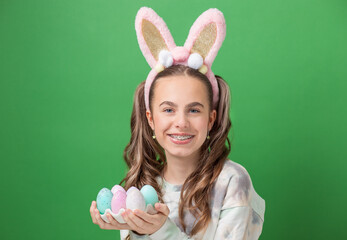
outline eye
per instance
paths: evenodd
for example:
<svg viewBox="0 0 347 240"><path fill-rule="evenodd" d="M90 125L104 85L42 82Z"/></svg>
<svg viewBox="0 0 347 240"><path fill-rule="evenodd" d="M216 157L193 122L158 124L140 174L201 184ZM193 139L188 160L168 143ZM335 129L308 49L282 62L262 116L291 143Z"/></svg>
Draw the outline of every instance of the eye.
<svg viewBox="0 0 347 240"><path fill-rule="evenodd" d="M168 109L164 109L164 112L171 113L173 110L169 108Z"/></svg>
<svg viewBox="0 0 347 240"><path fill-rule="evenodd" d="M191 109L190 111L194 113L199 113L201 111L197 109Z"/></svg>

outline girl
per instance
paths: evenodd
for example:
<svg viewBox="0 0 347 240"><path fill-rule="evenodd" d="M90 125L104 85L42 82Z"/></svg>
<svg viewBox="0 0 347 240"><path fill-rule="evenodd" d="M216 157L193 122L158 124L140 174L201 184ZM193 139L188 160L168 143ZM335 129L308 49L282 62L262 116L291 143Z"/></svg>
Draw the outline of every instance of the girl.
<svg viewBox="0 0 347 240"><path fill-rule="evenodd" d="M208 64L208 56L212 58L209 64L197 66L175 54L176 48L171 50L175 64L159 60L164 67L158 71L158 63L150 65L156 68L136 89L131 120L131 139L124 151L124 158L129 168L127 175L121 182L126 190L133 186L140 188L144 185L148 184L154 187L158 194L160 203L154 204L158 214L152 215L137 209L133 211L128 209L122 216L126 223L120 224L109 215L109 223L103 222L94 200L90 208L92 220L103 229L120 229L121 239L210 239L258 239L261 233L264 219L265 201L255 192L250 176L244 167L228 159L230 151L230 143L228 136L231 126L229 114L230 100L229 87L221 77L213 74L210 68L214 56L206 55L203 62ZM215 44L209 49L217 49L221 46L205 39L205 43ZM152 9L141 8L156 16ZM208 68L207 74L203 69L204 65ZM166 36L160 32L159 36ZM162 50L157 53L163 55ZM154 50L150 53L155 56Z"/></svg>

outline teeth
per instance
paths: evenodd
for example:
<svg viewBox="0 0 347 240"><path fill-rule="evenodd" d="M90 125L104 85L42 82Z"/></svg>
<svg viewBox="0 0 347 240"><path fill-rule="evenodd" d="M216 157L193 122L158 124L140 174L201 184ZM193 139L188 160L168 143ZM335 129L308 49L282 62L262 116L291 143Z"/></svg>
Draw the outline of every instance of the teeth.
<svg viewBox="0 0 347 240"><path fill-rule="evenodd" d="M169 135L172 137L179 140L185 140L193 137L194 136L188 135L183 136L179 135Z"/></svg>

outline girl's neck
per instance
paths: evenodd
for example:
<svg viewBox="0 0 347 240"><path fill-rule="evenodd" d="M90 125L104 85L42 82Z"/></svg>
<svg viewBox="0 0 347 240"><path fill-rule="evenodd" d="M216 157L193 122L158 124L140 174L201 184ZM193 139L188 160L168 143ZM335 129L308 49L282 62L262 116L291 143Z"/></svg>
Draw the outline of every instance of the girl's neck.
<svg viewBox="0 0 347 240"><path fill-rule="evenodd" d="M190 174L196 169L197 163L197 157L181 158L173 157L166 155L166 159L167 163L163 171L163 176L165 180L166 181L171 184L176 185L182 185Z"/></svg>

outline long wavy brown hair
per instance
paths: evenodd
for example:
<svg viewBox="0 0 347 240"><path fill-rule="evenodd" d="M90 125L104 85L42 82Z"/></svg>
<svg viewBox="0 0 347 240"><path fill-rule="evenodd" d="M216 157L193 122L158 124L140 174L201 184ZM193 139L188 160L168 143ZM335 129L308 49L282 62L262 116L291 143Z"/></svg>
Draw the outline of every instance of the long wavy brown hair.
<svg viewBox="0 0 347 240"><path fill-rule="evenodd" d="M210 139L205 141L200 149L200 159L196 168L186 179L181 189L179 211L179 221L186 232L186 225L184 221L184 209L188 209L196 219L195 223L192 230L189 235L192 236L201 231L205 231L211 218L210 199L213 184L221 172L223 165L229 154L231 149L231 143L228 137L229 130L231 129L232 125L229 115L230 103L230 91L228 86L221 76L215 75L218 83L219 91L219 98L216 120L210 132ZM125 183L124 187L127 191L132 185L140 189L147 184L153 186L157 192L160 201L163 202L163 195L159 186L155 178L161 175L166 163L165 154L164 150L157 141L152 138L153 132L146 118L146 109L144 99L144 90L145 80L138 85L134 97L133 109L131 117L131 136L130 141L125 148L123 156L129 169L125 177L120 184ZM152 110L151 102L155 93L156 80L162 77L171 76L189 76L194 77L202 81L207 86L209 101L209 109L212 110L212 87L208 79L205 75L194 69L183 65L175 65L166 68L156 76L151 87L149 97L150 110Z"/></svg>

